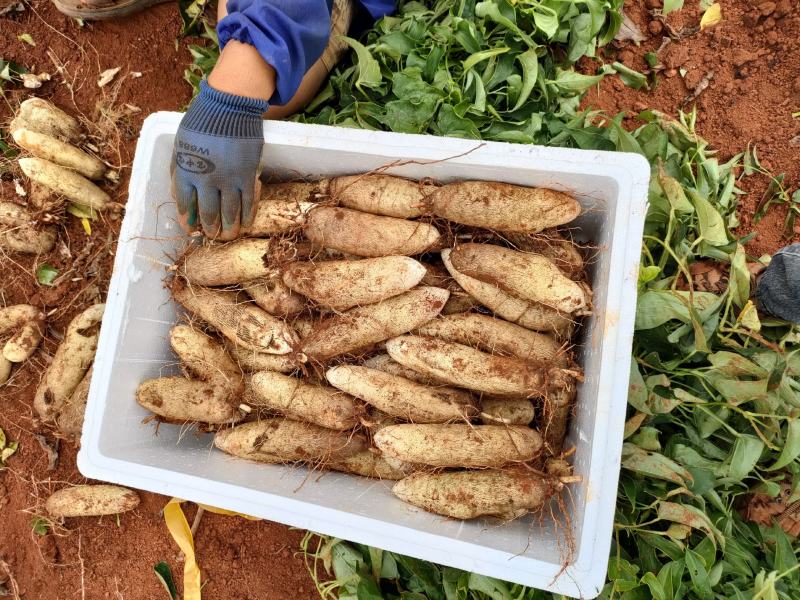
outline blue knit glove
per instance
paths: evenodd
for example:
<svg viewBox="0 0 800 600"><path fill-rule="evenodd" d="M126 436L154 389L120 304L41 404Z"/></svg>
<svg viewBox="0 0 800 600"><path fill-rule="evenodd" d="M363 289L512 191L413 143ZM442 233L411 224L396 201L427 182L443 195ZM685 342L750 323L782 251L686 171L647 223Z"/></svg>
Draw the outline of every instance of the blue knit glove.
<svg viewBox="0 0 800 600"><path fill-rule="evenodd" d="M180 223L191 232L198 227L198 215L205 236L221 239L233 239L238 235L240 227L249 225L254 215L257 201L256 193L263 142L262 116L268 106L268 101L229 94L212 88L202 80L199 93L191 103L181 122L176 136L171 167L173 195L176 199Z"/></svg>
<svg viewBox="0 0 800 600"><path fill-rule="evenodd" d="M756 292L757 299L761 308L767 312L779 318L800 325L800 242L781 249L773 256L771 262L760 278Z"/></svg>

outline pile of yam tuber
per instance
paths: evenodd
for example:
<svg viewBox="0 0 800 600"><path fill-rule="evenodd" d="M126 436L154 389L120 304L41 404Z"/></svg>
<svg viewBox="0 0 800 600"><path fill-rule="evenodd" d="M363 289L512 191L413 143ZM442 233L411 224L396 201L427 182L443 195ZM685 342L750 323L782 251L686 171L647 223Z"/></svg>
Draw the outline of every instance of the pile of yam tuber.
<svg viewBox="0 0 800 600"><path fill-rule="evenodd" d="M46 213L67 201L75 205L81 213L105 209L111 201L110 196L94 182L102 179L109 173L104 163L81 147L86 137L76 119L43 99L32 97L22 102L9 128L14 142L21 148L23 155L18 161L20 169L31 180L28 206L8 201L0 201L0 248L24 253L39 254L49 252L55 246L57 230Z"/></svg>
<svg viewBox="0 0 800 600"><path fill-rule="evenodd" d="M580 318L593 310L581 250L557 228L572 222L582 212L578 201L566 193L494 182L468 181L437 185L380 174L364 174L310 182L265 184L255 221L244 238L228 243L207 242L190 248L174 265L169 285L174 299L191 315L190 324L174 326L169 340L184 368L184 374L145 381L138 388L137 401L165 423L198 422L215 431L215 447L236 457L268 463L298 464L395 481L393 492L405 501L432 512L460 519L491 516L509 519L540 509L573 478L562 449L581 373L571 354L571 339Z"/></svg>

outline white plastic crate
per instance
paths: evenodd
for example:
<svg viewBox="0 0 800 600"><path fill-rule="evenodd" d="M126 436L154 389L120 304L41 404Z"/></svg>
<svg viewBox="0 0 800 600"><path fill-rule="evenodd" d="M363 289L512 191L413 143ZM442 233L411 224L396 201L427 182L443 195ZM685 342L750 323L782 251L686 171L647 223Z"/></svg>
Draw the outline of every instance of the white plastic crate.
<svg viewBox="0 0 800 600"><path fill-rule="evenodd" d="M586 324L579 358L587 377L579 389L577 414L570 428L568 444L577 445L573 466L584 482L572 486L571 533L575 541L572 561L563 573L565 531L530 516L501 526L495 520L461 522L426 513L393 497L390 483L335 473L309 477L306 469L250 463L212 449L212 436L188 434L176 426L161 426L157 437L152 426L140 423L148 413L135 402L134 392L139 382L173 370L176 360L168 345L168 333L179 315L164 286L165 268L186 242L175 221L175 206L170 196L169 158L181 113L155 113L145 121L138 144L89 397L78 465L84 476L203 503L366 544L450 566L575 597L592 598L599 594L605 578L612 532L628 384L639 260L650 168L643 157L633 154L563 149L265 121L268 174L278 178L314 177L364 172L395 161L418 160L390 169L388 173L415 178L430 177L443 182L466 179L491 180L570 191L581 201L585 212L576 222L582 238L599 248L590 272L596 310Z"/></svg>

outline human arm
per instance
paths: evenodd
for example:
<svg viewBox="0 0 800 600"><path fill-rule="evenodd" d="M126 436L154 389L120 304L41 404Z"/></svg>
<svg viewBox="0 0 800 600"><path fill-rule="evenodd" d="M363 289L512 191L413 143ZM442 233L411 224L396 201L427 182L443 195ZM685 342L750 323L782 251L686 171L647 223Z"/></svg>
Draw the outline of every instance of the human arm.
<svg viewBox="0 0 800 600"><path fill-rule="evenodd" d="M252 220L258 199L258 176L263 139L261 118L270 101L281 104L293 95L308 67L316 61L324 48L329 30L329 17L326 0L231 0L228 4L229 14L218 25L222 49L219 61L182 120L176 140L172 166L173 194L177 203L180 223L189 232L201 226L205 235L219 239L232 239Z"/></svg>

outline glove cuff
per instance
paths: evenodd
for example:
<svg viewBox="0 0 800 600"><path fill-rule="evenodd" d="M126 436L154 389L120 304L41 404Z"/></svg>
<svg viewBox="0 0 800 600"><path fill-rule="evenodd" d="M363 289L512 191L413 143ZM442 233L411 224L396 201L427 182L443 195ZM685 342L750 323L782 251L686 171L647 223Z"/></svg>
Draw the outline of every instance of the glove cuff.
<svg viewBox="0 0 800 600"><path fill-rule="evenodd" d="M213 89L204 79L200 84L200 91L192 102L183 119L182 126L185 130L226 137L242 138L261 138L263 134L262 121L261 117L270 104L265 100L240 96Z"/></svg>

